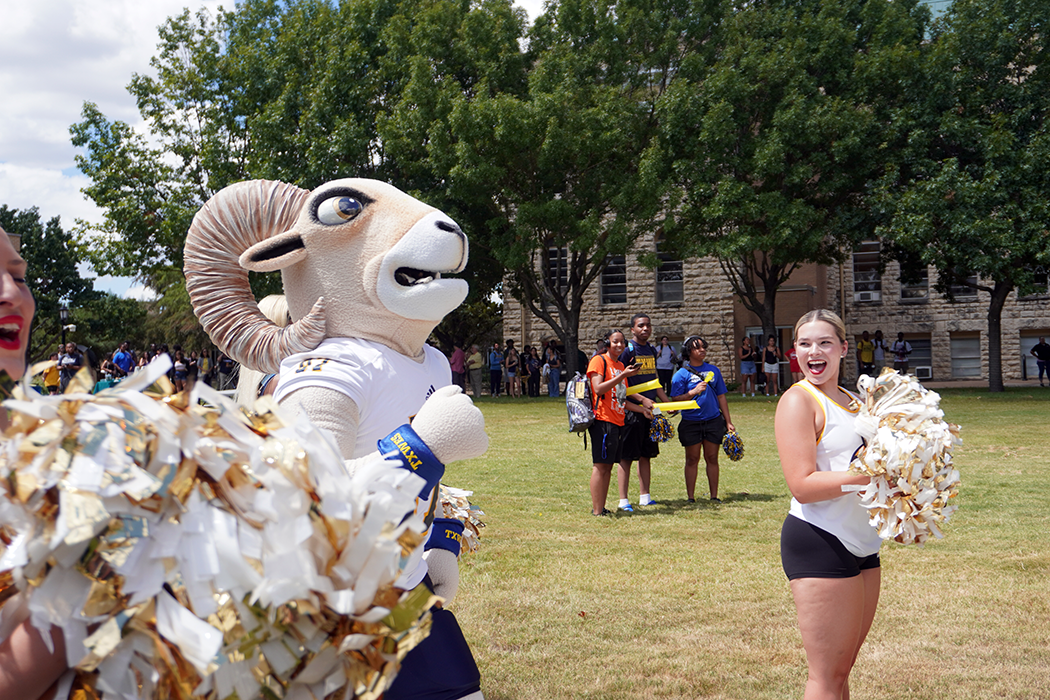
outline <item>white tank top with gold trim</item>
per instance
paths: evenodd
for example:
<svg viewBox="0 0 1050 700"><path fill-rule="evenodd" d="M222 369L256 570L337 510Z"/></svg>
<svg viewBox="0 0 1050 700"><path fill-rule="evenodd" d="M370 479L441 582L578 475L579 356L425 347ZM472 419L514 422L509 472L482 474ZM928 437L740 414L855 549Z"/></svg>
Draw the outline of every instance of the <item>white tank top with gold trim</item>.
<svg viewBox="0 0 1050 700"><path fill-rule="evenodd" d="M861 504L857 493L847 493L839 497L819 502L803 504L792 498L790 509L790 514L821 529L834 534L851 553L859 557L865 557L877 553L882 542L875 528L869 524L867 511ZM856 412L842 407L806 379L796 384L814 397L824 414L824 427L816 446L816 471L846 471L856 452L864 443L854 428Z"/></svg>

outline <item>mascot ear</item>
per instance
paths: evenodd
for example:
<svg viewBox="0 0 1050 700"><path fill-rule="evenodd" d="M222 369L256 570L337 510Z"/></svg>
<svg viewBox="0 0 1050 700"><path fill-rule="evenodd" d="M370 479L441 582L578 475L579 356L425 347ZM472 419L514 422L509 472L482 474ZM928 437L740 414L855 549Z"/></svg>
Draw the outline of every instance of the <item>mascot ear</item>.
<svg viewBox="0 0 1050 700"><path fill-rule="evenodd" d="M250 247L240 255L238 262L242 268L256 272L272 272L288 267L306 258L306 251L300 235L292 230L264 240Z"/></svg>

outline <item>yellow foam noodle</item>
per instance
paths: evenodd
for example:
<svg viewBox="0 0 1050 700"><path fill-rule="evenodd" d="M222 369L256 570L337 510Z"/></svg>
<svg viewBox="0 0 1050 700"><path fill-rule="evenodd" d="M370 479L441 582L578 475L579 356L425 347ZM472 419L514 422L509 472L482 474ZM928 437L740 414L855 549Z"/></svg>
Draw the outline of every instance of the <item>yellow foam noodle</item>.
<svg viewBox="0 0 1050 700"><path fill-rule="evenodd" d="M665 411L690 410L700 408L695 400L689 400L687 401L678 401L658 403L654 403L652 407Z"/></svg>
<svg viewBox="0 0 1050 700"><path fill-rule="evenodd" d="M628 387L626 393L628 396L659 388L662 386L658 379L654 379L648 382Z"/></svg>

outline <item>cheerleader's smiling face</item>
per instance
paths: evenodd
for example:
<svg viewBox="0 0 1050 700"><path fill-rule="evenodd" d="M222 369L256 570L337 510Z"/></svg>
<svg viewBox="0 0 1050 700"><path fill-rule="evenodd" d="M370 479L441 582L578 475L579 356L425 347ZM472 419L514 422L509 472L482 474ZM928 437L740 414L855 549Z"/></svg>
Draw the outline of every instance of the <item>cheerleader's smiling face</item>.
<svg viewBox="0 0 1050 700"><path fill-rule="evenodd" d="M814 384L837 383L839 374L840 362L848 350L848 343L840 339L834 326L824 321L814 321L799 327L795 346L799 363L802 368L805 378Z"/></svg>

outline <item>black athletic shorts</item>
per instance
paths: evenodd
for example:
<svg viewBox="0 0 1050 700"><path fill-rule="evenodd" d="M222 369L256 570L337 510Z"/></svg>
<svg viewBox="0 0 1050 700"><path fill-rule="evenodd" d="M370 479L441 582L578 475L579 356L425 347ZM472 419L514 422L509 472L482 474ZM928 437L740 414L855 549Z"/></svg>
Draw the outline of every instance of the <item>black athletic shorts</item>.
<svg viewBox="0 0 1050 700"><path fill-rule="evenodd" d="M702 421L681 420L678 427L678 435L680 443L685 447L693 446L705 441L720 445L726 433L726 424L723 416L720 414L714 418Z"/></svg>
<svg viewBox="0 0 1050 700"><path fill-rule="evenodd" d="M635 413L633 419L628 419L624 427L624 435L622 439L622 460L635 461L641 458L656 458L659 454L659 444L650 438L651 421L640 414Z"/></svg>
<svg viewBox="0 0 1050 700"><path fill-rule="evenodd" d="M826 531L789 514L786 518L781 532L781 556L783 569L789 580L804 578L849 578L860 575L861 571L880 567L880 559L877 553L864 557L858 557L849 552L836 536Z"/></svg>
<svg viewBox="0 0 1050 700"><path fill-rule="evenodd" d="M623 427L606 421L595 420L588 429L591 442L592 462L596 464L617 464L621 458Z"/></svg>

